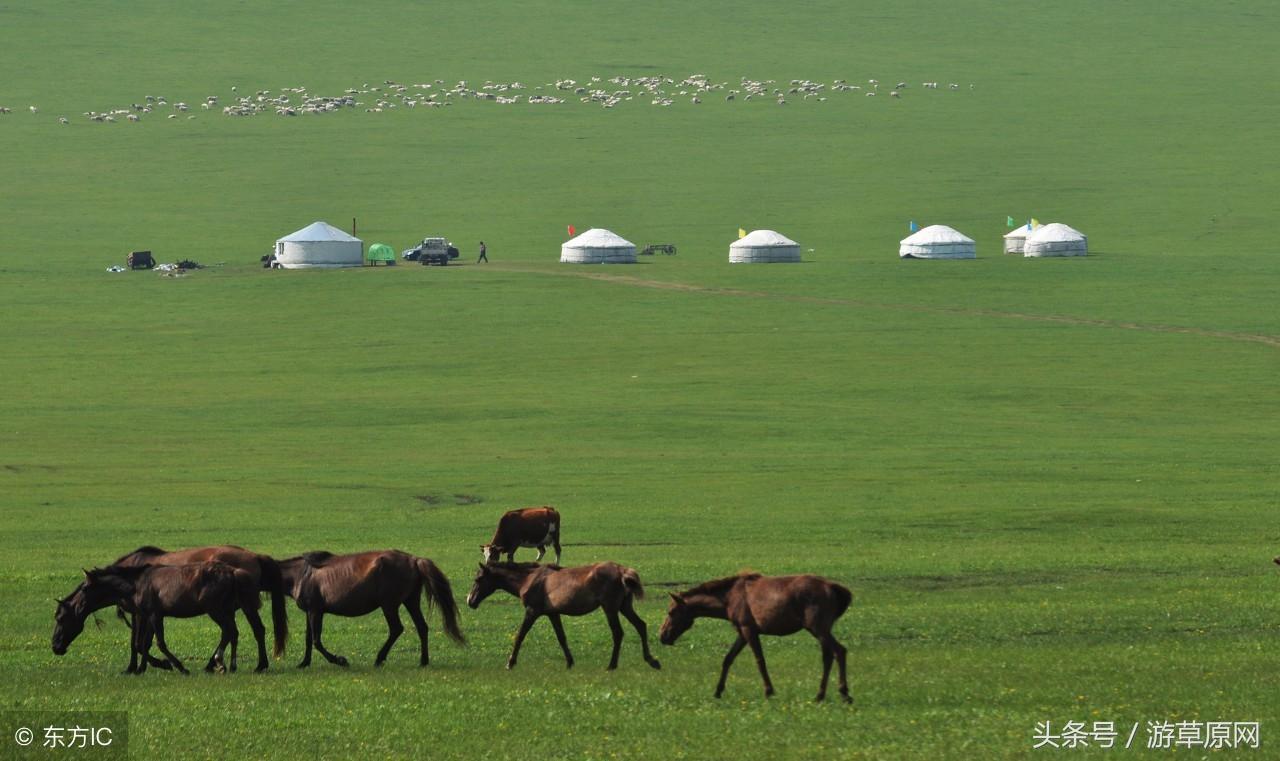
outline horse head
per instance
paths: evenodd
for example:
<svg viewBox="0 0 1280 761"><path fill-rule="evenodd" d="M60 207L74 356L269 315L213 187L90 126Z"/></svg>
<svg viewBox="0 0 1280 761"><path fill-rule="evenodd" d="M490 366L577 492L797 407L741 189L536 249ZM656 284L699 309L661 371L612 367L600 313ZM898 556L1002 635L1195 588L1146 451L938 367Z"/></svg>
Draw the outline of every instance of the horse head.
<svg viewBox="0 0 1280 761"><path fill-rule="evenodd" d="M673 645L685 631L691 628L696 618L691 607L681 595L674 593L669 593L672 601L668 609L666 618L661 625L659 636L659 641L665 645Z"/></svg>
<svg viewBox="0 0 1280 761"><path fill-rule="evenodd" d="M477 609L483 600L489 596L498 587L493 569L487 564L478 564L478 570L467 598L467 603L470 608Z"/></svg>

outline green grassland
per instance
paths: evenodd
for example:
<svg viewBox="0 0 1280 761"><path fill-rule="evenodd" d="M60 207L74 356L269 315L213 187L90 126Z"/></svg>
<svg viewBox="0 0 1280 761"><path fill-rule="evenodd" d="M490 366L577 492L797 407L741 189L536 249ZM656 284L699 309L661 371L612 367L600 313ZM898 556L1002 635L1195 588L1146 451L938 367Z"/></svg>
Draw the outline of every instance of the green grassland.
<svg viewBox="0 0 1280 761"><path fill-rule="evenodd" d="M467 3L226 3L210 9L151 2L0 4L0 150L0 518L0 697L3 709L127 709L135 758L1014 758L1030 756L1036 722L1260 721L1264 758L1276 745L1277 530L1280 268L1271 230L1280 184L1274 141L1280 13L1267 3L1074 3L1055 6L979 3ZM232 541L273 555L395 547L436 559L462 597L499 513L529 504L555 504L564 516L565 564L611 559L638 568L650 594L639 609L655 637L668 591L741 570L821 573L852 588L855 602L835 631L847 646L855 705L814 704L820 649L805 635L764 642L778 695L766 702L750 657L738 660L722 701L710 697L730 628L704 620L648 670L629 628L619 671L606 673L609 633L601 615L566 623L578 665L567 674L548 624L533 629L516 671L502 670L521 611L508 597L462 613L466 649L433 633L433 665L419 670L410 632L379 671L371 663L386 630L380 617L329 620L325 640L354 665L296 671L303 619L293 610L291 652L265 675L123 677L128 632L105 613L61 659L50 654L51 598L71 590L80 571L146 543L171 548ZM177 101L297 85L331 95L365 83L693 75L736 84L739 78L911 82L901 101L834 92L827 102L724 101L537 106L464 101L443 109L236 119L200 110L195 117L97 125L79 116L162 93ZM466 266L279 273L256 264L274 239L320 218L345 227L354 216L362 239L403 248L427 233L459 243ZM681 252L624 268L558 265L565 225L607 227L636 242L676 242ZM1027 260L998 254L1006 215L1072 223L1091 236L1086 260ZM895 250L910 221L951 224L979 240L975 262L900 262ZM778 229L804 245L805 263L788 267L730 267L725 256L738 227ZM185 277L103 271L135 247L211 265ZM209 621L170 625L172 647L194 665L216 640ZM1074 757L1159 756L1170 751L1059 750ZM493 264L470 264L482 238Z"/></svg>

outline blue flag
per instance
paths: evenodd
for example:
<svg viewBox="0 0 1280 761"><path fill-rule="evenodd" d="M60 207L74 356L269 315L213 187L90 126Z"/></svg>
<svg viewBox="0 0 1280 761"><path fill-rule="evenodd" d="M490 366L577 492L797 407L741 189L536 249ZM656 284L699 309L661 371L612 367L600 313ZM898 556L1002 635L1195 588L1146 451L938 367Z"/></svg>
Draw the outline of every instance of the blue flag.
<svg viewBox="0 0 1280 761"><path fill-rule="evenodd" d="M915 221L911 220L909 223L909 229L911 232L915 232L919 230L919 227Z"/></svg>
<svg viewBox="0 0 1280 761"><path fill-rule="evenodd" d="M1033 230L1031 220L1028 220L1028 221L1025 228L1029 231Z"/></svg>

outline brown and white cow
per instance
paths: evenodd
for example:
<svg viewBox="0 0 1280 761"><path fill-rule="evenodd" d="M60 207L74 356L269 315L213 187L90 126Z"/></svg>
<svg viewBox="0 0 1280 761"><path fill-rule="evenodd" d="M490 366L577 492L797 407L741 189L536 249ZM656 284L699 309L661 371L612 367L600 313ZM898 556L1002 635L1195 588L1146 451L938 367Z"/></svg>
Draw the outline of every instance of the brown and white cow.
<svg viewBox="0 0 1280 761"><path fill-rule="evenodd" d="M508 562L514 562L514 552L520 547L536 547L538 551L536 562L540 562L545 554L545 548L549 544L554 548L556 555L556 564L560 564L561 550L559 542L561 523L559 513L550 506L517 509L507 512L501 518L491 543L480 546L486 563L497 562L501 554L506 553Z"/></svg>

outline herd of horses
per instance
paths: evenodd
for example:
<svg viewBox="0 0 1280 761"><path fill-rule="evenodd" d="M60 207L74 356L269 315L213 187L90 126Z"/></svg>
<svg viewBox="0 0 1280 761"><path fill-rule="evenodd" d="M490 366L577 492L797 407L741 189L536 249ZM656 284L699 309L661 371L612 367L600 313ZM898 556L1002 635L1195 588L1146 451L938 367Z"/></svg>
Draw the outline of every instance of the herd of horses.
<svg viewBox="0 0 1280 761"><path fill-rule="evenodd" d="M305 653L298 667L309 667L314 649L333 665L348 666L348 659L327 650L322 639L325 614L354 618L382 610L389 633L374 662L380 667L404 629L399 610L405 607L420 639L420 666L429 664L428 625L421 601L439 609L446 635L465 645L450 581L432 561L393 549L340 555L319 551L279 560L228 544L169 552L153 546L141 547L106 566L84 571L84 578L68 596L58 600L51 649L63 656L94 612L111 607L130 625L130 658L126 673L141 674L150 666L188 672L165 642L164 619L209 616L220 628L220 639L205 667L208 672L237 670L238 629L234 613L243 612L257 645L257 672L268 668L265 627L260 614L262 594L270 596L275 657L283 656L288 635L286 598L292 598L306 616ZM493 540L486 545L466 603L474 610L496 590L511 594L523 603L525 614L506 665L514 669L524 639L535 622L545 615L552 625L569 668L574 664L560 616L582 616L603 609L614 639L608 670L617 668L624 633L620 615L638 632L645 663L657 670L661 664L650 651L646 624L633 607L645 591L636 570L610 561L568 568L560 567L559 514L551 507L510 511L502 517ZM745 646L752 650L768 697L774 694L759 636L810 632L820 643L824 667L816 700L824 700L833 662L838 663L839 693L849 703L845 647L832 636L832 627L851 604L849 589L814 575L768 577L755 573L740 573L673 594L658 640L670 646L701 617L723 619L733 626L738 636L724 658L714 697L722 695L730 666ZM521 547L538 547L537 562L514 563L514 552ZM557 564L540 564L548 544L555 548ZM153 642L164 658L151 655Z"/></svg>

